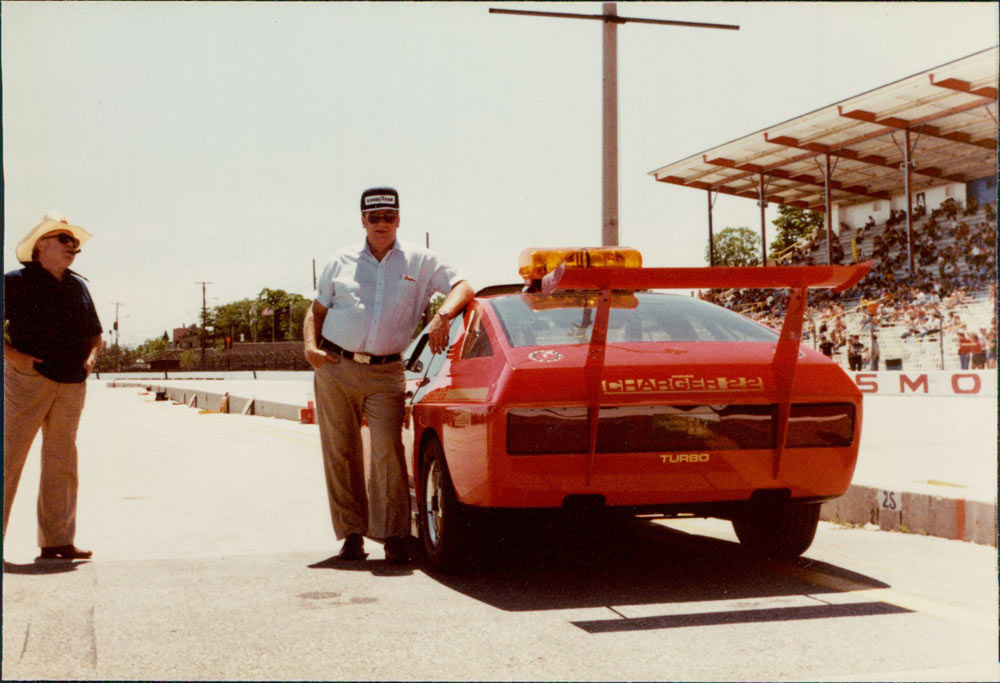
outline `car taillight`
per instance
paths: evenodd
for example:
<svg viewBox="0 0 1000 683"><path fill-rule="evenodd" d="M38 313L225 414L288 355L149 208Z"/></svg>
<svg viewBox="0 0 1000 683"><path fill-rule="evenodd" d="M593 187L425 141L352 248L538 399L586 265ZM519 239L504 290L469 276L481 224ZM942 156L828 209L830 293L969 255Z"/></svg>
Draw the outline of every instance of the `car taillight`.
<svg viewBox="0 0 1000 683"><path fill-rule="evenodd" d="M606 406L600 409L597 443L597 453L650 452L698 450L735 450L768 449L775 447L777 405ZM586 407L511 408L507 414L507 452L512 455L529 455L583 453L588 451L588 424ZM855 407L848 403L792 404L785 446L792 448L829 447L847 447L853 443Z"/></svg>
<svg viewBox="0 0 1000 683"><path fill-rule="evenodd" d="M818 403L814 404L792 404L786 439L786 447L844 447L852 445L855 428L855 406L849 403Z"/></svg>
<svg viewBox="0 0 1000 683"><path fill-rule="evenodd" d="M686 405L682 406L607 406L600 409L596 451L602 453L680 451L693 449L711 450L765 449L774 447L774 420L776 410L774 405ZM508 411L507 430L508 452L513 455L579 453L588 451L588 423L586 407L562 408L534 408L512 409Z"/></svg>
<svg viewBox="0 0 1000 683"><path fill-rule="evenodd" d="M588 451L588 430L587 409L582 407L537 408L512 409L507 412L507 452L513 455L558 454L569 453L583 453Z"/></svg>

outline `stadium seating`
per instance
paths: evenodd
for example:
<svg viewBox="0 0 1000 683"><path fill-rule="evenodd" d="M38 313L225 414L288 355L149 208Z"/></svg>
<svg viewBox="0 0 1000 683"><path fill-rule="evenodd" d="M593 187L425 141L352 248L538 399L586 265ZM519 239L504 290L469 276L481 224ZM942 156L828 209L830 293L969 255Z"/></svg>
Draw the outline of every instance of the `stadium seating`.
<svg viewBox="0 0 1000 683"><path fill-rule="evenodd" d="M874 268L858 286L843 295L811 292L804 339L816 348L824 335L838 343L833 358L847 367L846 339L855 333L866 347L870 347L873 321L880 349L880 369L885 369L887 361L899 369L959 369L958 334L962 330L979 335L987 346L996 344L996 213L994 205L972 202L966 207L950 198L929 213L924 210L915 212L914 233L914 276L910 275L906 232L906 213L892 210L890 219L880 224L871 220L856 230L842 223L839 234L833 234L833 263L853 263L856 248L859 261L875 260ZM704 297L773 326L781 325L787 293L762 290L711 291ZM775 261L787 265L822 265L827 263L825 232L820 229L778 255Z"/></svg>

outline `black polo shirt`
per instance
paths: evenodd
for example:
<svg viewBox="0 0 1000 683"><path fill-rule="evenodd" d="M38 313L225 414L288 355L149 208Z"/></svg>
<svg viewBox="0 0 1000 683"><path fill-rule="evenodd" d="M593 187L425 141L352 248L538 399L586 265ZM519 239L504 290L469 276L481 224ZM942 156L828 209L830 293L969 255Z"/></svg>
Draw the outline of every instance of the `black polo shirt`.
<svg viewBox="0 0 1000 683"><path fill-rule="evenodd" d="M84 363L91 350L91 338L102 333L102 328L90 294L82 278L67 270L61 282L39 264L33 261L20 270L7 272L4 276L4 319L9 322L8 331L11 345L17 350L42 359L34 368L44 376L60 383L74 383L86 380Z"/></svg>

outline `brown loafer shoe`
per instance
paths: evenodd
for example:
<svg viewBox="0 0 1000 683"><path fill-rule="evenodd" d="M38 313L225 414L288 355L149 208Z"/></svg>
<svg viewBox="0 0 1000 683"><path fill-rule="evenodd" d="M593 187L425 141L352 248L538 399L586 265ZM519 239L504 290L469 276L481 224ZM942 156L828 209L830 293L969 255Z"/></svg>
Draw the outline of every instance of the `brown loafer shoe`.
<svg viewBox="0 0 1000 683"><path fill-rule="evenodd" d="M406 540L402 537L390 537L385 540L384 547L386 561L391 564L407 564L409 560L408 552L406 546Z"/></svg>
<svg viewBox="0 0 1000 683"><path fill-rule="evenodd" d="M42 547L39 559L48 560L82 560L89 559L93 556L93 551L77 548L74 544L60 546Z"/></svg>
<svg viewBox="0 0 1000 683"><path fill-rule="evenodd" d="M364 559L367 555L364 551L364 537L360 534L348 534L337 556L340 560L356 561Z"/></svg>

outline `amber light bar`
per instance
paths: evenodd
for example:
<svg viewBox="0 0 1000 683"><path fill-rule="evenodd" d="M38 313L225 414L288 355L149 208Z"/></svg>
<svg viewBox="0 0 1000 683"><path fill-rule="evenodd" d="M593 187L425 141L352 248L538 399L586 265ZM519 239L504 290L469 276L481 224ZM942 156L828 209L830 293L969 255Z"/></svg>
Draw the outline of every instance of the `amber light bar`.
<svg viewBox="0 0 1000 683"><path fill-rule="evenodd" d="M642 256L638 250L626 247L590 247L588 248L529 248L522 251L519 257L519 273L524 280L529 282L539 280L562 264L569 268L607 268L611 267L628 268L642 268Z"/></svg>

